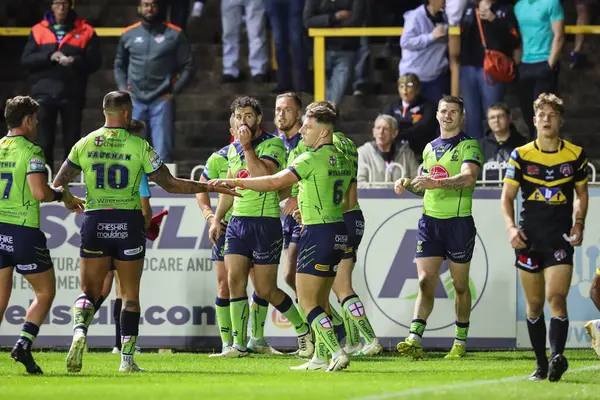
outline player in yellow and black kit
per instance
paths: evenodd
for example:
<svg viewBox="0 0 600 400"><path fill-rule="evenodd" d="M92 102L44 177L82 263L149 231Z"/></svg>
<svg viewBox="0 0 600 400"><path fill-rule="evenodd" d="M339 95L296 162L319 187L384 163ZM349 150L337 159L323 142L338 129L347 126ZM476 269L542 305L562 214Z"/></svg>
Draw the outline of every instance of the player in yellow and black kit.
<svg viewBox="0 0 600 400"><path fill-rule="evenodd" d="M530 338L537 361L537 367L529 380L541 380L548 377L550 381L558 381L569 366L563 354L567 338L569 325L566 300L569 291L573 268L573 247L581 245L588 205L587 168L588 163L583 149L560 138L559 131L563 121L563 101L555 95L543 93L534 103L534 121L538 134L538 139L514 150L509 161L502 196L502 210L506 221L510 242L516 253L516 261L527 304L527 324ZM549 337L551 353L549 363L546 354L546 327L543 313L545 298L547 298L552 316L550 320ZM522 195L523 205L519 227L515 224L513 203L520 186Z"/></svg>

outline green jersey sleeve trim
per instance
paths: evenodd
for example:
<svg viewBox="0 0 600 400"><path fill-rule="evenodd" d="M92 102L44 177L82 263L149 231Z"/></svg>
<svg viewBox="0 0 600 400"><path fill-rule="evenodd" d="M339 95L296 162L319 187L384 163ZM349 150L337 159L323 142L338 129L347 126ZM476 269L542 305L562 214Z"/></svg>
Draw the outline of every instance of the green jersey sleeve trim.
<svg viewBox="0 0 600 400"><path fill-rule="evenodd" d="M289 169L287 170L289 170L297 177L298 181L302 180L301 176L298 173L295 168L296 167L291 166L287 168Z"/></svg>
<svg viewBox="0 0 600 400"><path fill-rule="evenodd" d="M81 169L81 167L79 165L72 161L68 158L66 158L66 162L71 166L75 167L79 169Z"/></svg>

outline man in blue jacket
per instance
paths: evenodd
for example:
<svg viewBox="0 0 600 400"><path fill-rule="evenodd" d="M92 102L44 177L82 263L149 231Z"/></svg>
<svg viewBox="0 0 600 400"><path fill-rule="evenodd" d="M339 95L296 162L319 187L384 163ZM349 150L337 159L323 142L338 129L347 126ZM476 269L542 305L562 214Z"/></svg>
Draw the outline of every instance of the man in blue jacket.
<svg viewBox="0 0 600 400"><path fill-rule="evenodd" d="M141 0L138 10L143 20L126 28L120 40L114 64L115 79L119 89L130 91L133 101L133 119L144 121L149 127L151 143L161 158L168 163L173 162L172 154L174 135L174 99L192 79L194 72L193 58L188 40L180 28L163 20L159 12L160 0Z"/></svg>

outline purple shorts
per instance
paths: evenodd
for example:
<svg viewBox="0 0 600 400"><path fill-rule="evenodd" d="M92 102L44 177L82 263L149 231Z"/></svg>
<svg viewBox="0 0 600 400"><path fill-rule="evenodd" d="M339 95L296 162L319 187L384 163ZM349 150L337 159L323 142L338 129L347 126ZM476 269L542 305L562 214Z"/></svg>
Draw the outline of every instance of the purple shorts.
<svg viewBox="0 0 600 400"><path fill-rule="evenodd" d="M476 229L472 216L443 219L434 218L424 214L420 219L418 225L416 258L433 257L441 257L456 263L467 263L471 261L473 253L476 236Z"/></svg>

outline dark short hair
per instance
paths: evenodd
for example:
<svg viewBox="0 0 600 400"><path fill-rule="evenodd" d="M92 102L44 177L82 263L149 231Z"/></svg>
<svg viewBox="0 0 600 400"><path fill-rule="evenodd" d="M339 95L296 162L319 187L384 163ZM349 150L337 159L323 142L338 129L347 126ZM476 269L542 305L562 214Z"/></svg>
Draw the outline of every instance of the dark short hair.
<svg viewBox="0 0 600 400"><path fill-rule="evenodd" d="M498 102L493 104L488 108L487 112L495 110L500 110L504 112L507 116L511 116L511 112L509 107L506 103L502 102Z"/></svg>
<svg viewBox="0 0 600 400"><path fill-rule="evenodd" d="M313 103L308 106L305 115L308 118L314 118L318 123L335 125L334 124L336 120L337 116L336 112L329 106L318 104Z"/></svg>
<svg viewBox="0 0 600 400"><path fill-rule="evenodd" d="M257 116L262 114L262 108L259 100L255 98L248 96L242 96L244 97L239 97L235 99L232 103L230 107L230 111L234 114L236 109L240 109L248 107L252 108Z"/></svg>
<svg viewBox="0 0 600 400"><path fill-rule="evenodd" d="M285 98L290 99L295 103L299 110L300 109L302 108L302 101L300 97L296 93L292 92L287 92L281 94L276 97L276 101L277 101L281 98Z"/></svg>
<svg viewBox="0 0 600 400"><path fill-rule="evenodd" d="M463 101L460 97L456 96L444 96L438 103L438 108L440 107L439 106L442 102L450 104L455 104L459 105L459 106L461 113L464 112L464 105Z"/></svg>
<svg viewBox="0 0 600 400"><path fill-rule="evenodd" d="M116 110L125 108L132 107L132 100L129 92L125 91L117 90L119 91L112 91L108 93L104 96L103 103L103 110Z"/></svg>
<svg viewBox="0 0 600 400"><path fill-rule="evenodd" d="M144 121L138 120L131 120L130 125L129 123L128 131L132 134L138 136L142 136L145 132L146 128L146 124Z"/></svg>
<svg viewBox="0 0 600 400"><path fill-rule="evenodd" d="M23 119L27 116L35 115L39 108L39 103L29 96L17 96L7 100L5 105L4 116L6 123L9 129L18 128L23 123Z"/></svg>

